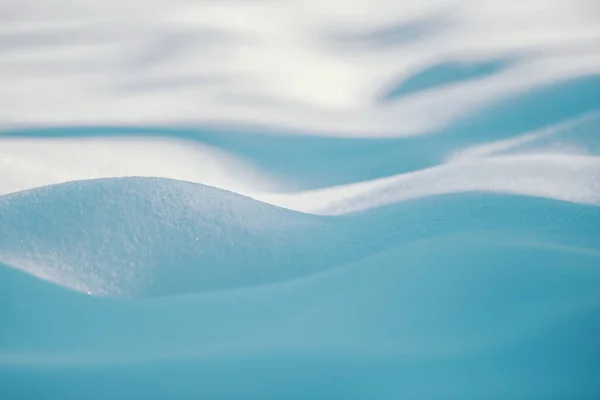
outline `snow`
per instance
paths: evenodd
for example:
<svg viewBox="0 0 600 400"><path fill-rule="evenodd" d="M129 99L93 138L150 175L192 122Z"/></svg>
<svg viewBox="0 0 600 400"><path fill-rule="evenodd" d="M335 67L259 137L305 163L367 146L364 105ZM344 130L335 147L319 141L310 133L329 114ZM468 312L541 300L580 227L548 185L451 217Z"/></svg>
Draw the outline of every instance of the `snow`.
<svg viewBox="0 0 600 400"><path fill-rule="evenodd" d="M2 4L2 14L7 16L0 30L0 88L0 121L4 127L88 124L134 125L142 121L151 124L194 124L205 121L230 124L249 124L308 131L318 134L366 137L420 135L436 130L485 106L533 90L594 75L600 71L598 7L590 0L527 0L517 5L496 0L440 1L418 1L360 0L349 7L341 0L227 1L145 1L135 0L103 2L59 0L45 1L33 0ZM379 104L382 92L426 69L453 63L484 63L507 59L505 67L484 77L436 87L388 104Z"/></svg>
<svg viewBox="0 0 600 400"><path fill-rule="evenodd" d="M0 399L363 399L600 398L600 96L600 7L591 0L460 1L316 0L245 1L129 0L112 1L26 0L0 3L0 326Z"/></svg>
<svg viewBox="0 0 600 400"><path fill-rule="evenodd" d="M151 296L193 291L213 290L272 281L301 275L320 268L331 251L327 222L314 217L276 208L236 194L197 184L156 178L108 178L99 180L77 181L10 194L0 198L0 212L2 216L0 259L7 263L19 266L28 272L62 285L96 295Z"/></svg>

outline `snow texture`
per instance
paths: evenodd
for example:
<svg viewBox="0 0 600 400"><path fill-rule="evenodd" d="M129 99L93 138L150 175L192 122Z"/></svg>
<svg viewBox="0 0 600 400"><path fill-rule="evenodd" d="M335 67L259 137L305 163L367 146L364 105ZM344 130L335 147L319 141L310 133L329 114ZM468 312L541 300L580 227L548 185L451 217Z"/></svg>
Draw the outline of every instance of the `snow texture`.
<svg viewBox="0 0 600 400"><path fill-rule="evenodd" d="M321 0L240 1L132 0L0 0L0 399L190 399L599 399L600 391L600 8L594 0L455 1Z"/></svg>

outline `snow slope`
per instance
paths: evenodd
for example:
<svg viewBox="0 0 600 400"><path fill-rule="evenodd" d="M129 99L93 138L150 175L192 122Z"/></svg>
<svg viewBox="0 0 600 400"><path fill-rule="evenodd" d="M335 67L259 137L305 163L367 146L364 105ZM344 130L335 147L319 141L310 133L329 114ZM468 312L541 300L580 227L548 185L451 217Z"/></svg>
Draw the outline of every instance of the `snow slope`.
<svg viewBox="0 0 600 400"><path fill-rule="evenodd" d="M476 398L499 395L521 398L561 397L592 398L598 389L597 345L600 278L597 266L600 259L598 249L570 246L508 234L476 232L430 239L401 246L335 270L296 281L254 289L150 300L110 300L86 297L34 279L11 268L2 268L3 328L0 357L0 379L5 394L48 399L50 394L67 398L192 398L205 397L228 398L387 398L391 395L439 399L440 394L457 398Z"/></svg>
<svg viewBox="0 0 600 400"><path fill-rule="evenodd" d="M336 256L330 245L342 239L330 230L331 224L321 218L280 209L239 195L203 185L157 178L115 178L87 181L78 181L0 196L0 214L3 223L0 229L0 259L46 279L93 294L118 295L155 295L215 289L268 282L287 277L300 276L323 268L325 260L335 264Z"/></svg>
<svg viewBox="0 0 600 400"><path fill-rule="evenodd" d="M570 205L557 201L532 198L489 195L453 195L403 202L358 214L335 218L304 214L276 207L230 192L198 184L159 178L107 178L98 180L76 181L0 196L0 213L3 223L0 229L0 260L34 275L89 294L119 296L153 296L261 285L298 278L343 265L400 244L442 235L476 231L514 232L520 235L531 235L532 240L545 237L556 239L559 244L593 249L594 237L600 226L600 214L595 207Z"/></svg>

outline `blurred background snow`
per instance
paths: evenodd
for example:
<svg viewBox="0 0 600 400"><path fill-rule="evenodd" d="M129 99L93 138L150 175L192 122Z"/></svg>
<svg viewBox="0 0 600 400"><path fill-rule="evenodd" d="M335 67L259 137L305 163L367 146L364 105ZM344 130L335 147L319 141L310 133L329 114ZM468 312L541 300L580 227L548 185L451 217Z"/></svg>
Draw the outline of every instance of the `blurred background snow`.
<svg viewBox="0 0 600 400"><path fill-rule="evenodd" d="M357 0L350 3L338 0L172 1L4 0L0 4L0 127L93 124L184 124L215 123L265 125L337 136L404 136L430 133L486 105L538 88L600 73L600 7L595 0L526 0L514 2L491 0L439 0L419 1Z"/></svg>

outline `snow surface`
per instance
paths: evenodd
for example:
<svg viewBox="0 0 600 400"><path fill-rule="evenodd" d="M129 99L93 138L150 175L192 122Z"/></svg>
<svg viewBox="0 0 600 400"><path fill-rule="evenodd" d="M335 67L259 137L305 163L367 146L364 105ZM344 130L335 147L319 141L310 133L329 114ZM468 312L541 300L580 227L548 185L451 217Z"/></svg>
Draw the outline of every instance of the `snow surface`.
<svg viewBox="0 0 600 400"><path fill-rule="evenodd" d="M594 0L455 1L319 0L204 1L170 0L25 0L0 3L0 399L483 399L600 399L600 8Z"/></svg>

